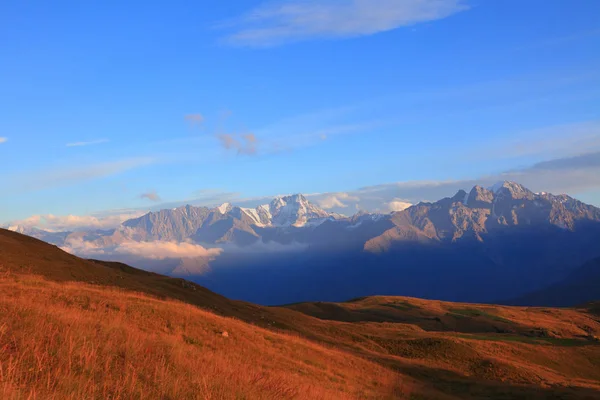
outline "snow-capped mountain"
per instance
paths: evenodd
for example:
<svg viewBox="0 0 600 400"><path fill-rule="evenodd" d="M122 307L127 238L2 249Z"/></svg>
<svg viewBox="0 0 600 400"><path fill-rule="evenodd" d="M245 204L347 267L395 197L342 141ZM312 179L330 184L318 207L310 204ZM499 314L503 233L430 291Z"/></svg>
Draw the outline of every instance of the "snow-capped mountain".
<svg viewBox="0 0 600 400"><path fill-rule="evenodd" d="M21 225L13 225L7 227L8 230L30 236L52 244L59 244L63 243L66 238L71 232L53 232L40 229L34 227L30 227Z"/></svg>
<svg viewBox="0 0 600 400"><path fill-rule="evenodd" d="M328 212L318 207L301 194L277 197L269 203L253 208L243 208L227 203L214 208L187 206L151 212L139 218L127 220L115 230L82 232L47 232L39 229L14 226L10 229L62 246L69 238L96 243L101 246L107 243L115 245L123 241L192 241L203 244L214 244L231 243L239 245L249 245L260 241L286 244L294 242L320 244L363 241L365 249L371 251L385 250L398 241L458 241L467 239L486 240L495 232L508 227L521 226L543 227L547 226L574 231L584 221L600 221L600 209L583 203L566 195L554 195L547 193L535 193L515 182L500 182L489 189L477 185L468 192L461 190L455 196L432 203L420 203L405 210L389 214L368 213L362 212L350 217Z"/></svg>
<svg viewBox="0 0 600 400"><path fill-rule="evenodd" d="M269 205L269 212L271 216L271 225L278 227L287 227L291 226L298 227L302 227L308 225L317 225L325 220L329 218L337 218L337 215L327 212L312 204L301 194L291 196L279 197L273 200Z"/></svg>
<svg viewBox="0 0 600 400"><path fill-rule="evenodd" d="M300 194L277 197L267 204L261 205L255 208L243 208L226 203L214 208L187 206L179 207L174 209L151 212L141 217L124 222L117 232L135 240L142 240L146 241L155 240L182 241L190 239L197 242L212 244L230 242L242 245L248 245L260 240L266 230L277 231L277 236L270 232L266 235L275 239L291 229L314 228L328 220L338 220L345 217L334 213L330 213L309 202L306 197Z"/></svg>
<svg viewBox="0 0 600 400"><path fill-rule="evenodd" d="M250 219L250 223L259 227L273 227L282 228L293 227L316 226L330 218L338 219L343 217L326 211L309 202L301 193L289 196L281 196L274 199L268 204L261 205L255 208L245 208L235 207L227 202L216 208L221 215L230 215L238 219L243 219L242 215Z"/></svg>
<svg viewBox="0 0 600 400"><path fill-rule="evenodd" d="M366 287L371 292L442 298L457 301L483 301L514 297L542 287L565 277L572 269L595 257L600 257L600 209L583 203L566 195L535 193L514 182L502 182L489 188L478 186L432 203L422 202L404 210L386 214L362 212L350 217L330 213L311 203L302 195L283 196L254 208L243 208L227 203L214 208L186 206L149 213L139 218L128 220L112 231L48 232L17 227L12 229L40 238L83 256L113 260L131 253L127 261L141 267L161 266L177 260L179 253L172 251L171 260L150 260L138 249L151 249L155 241L183 242L168 245L220 249L214 259L199 256L178 265L172 273L201 274L210 283L220 284L214 289L247 288L251 293L253 285L268 273L275 287L281 287L281 302L301 300L287 296L291 290L321 294L332 290L332 281L341 299L363 295ZM321 288L316 288L315 277L325 276ZM243 298L248 292L228 292L231 296ZM138 250L127 254L128 249Z"/></svg>

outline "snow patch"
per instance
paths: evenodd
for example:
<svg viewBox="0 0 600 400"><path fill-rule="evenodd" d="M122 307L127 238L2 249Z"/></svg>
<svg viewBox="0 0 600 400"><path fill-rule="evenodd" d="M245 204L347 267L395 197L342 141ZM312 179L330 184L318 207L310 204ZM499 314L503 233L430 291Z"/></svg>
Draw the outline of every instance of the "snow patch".
<svg viewBox="0 0 600 400"><path fill-rule="evenodd" d="M243 208L241 208L242 211L252 219L257 226L264 226L260 219L257 209Z"/></svg>
<svg viewBox="0 0 600 400"><path fill-rule="evenodd" d="M222 205L217 208L221 214L226 214L228 210L231 206L231 204L229 203L223 203Z"/></svg>

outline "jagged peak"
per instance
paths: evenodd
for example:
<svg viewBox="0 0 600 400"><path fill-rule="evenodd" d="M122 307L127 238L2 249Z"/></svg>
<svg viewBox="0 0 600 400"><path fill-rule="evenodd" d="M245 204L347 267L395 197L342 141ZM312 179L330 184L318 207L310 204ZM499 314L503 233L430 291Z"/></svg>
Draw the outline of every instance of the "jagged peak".
<svg viewBox="0 0 600 400"><path fill-rule="evenodd" d="M222 204L216 209L222 214L225 214L233 208L231 204L227 202L226 202Z"/></svg>
<svg viewBox="0 0 600 400"><path fill-rule="evenodd" d="M452 197L453 202L454 201L459 201L465 203L468 196L468 194L465 190L461 189Z"/></svg>
<svg viewBox="0 0 600 400"><path fill-rule="evenodd" d="M358 217L373 214L365 210L362 209L353 215L353 217Z"/></svg>
<svg viewBox="0 0 600 400"><path fill-rule="evenodd" d="M494 194L491 190L478 185L475 185L471 190L468 196L466 204L471 207L476 206L480 206L487 203L492 203L494 198Z"/></svg>
<svg viewBox="0 0 600 400"><path fill-rule="evenodd" d="M476 185L471 189L471 193L489 193L494 191L490 189L492 188L484 188L484 187L479 185Z"/></svg>
<svg viewBox="0 0 600 400"><path fill-rule="evenodd" d="M499 181L488 189L496 194L500 192L501 190L505 189L512 193L529 193L530 191L522 185L516 182L512 181Z"/></svg>
<svg viewBox="0 0 600 400"><path fill-rule="evenodd" d="M272 203L278 204L297 203L307 203L308 201L304 195L302 194L292 194L294 195L290 195L278 196L273 199Z"/></svg>

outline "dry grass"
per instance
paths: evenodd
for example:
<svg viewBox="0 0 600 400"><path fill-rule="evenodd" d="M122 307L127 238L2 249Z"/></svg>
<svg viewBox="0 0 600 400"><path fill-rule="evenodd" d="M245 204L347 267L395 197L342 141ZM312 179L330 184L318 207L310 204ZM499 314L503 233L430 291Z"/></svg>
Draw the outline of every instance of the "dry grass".
<svg viewBox="0 0 600 400"><path fill-rule="evenodd" d="M182 303L154 299L145 295L75 283L57 284L38 277L4 274L0 279L0 390L1 399L339 399L402 398L410 392L398 374L374 363L294 336L265 330L233 319L221 317ZM222 331L227 331L230 337L223 337Z"/></svg>

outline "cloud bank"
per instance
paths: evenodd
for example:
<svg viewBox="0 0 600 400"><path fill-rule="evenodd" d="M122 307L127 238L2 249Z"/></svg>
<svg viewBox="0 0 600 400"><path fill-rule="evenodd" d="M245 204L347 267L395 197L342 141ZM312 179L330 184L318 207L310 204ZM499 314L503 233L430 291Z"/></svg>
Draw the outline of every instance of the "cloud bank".
<svg viewBox="0 0 600 400"><path fill-rule="evenodd" d="M126 242L120 245L115 249L115 253L122 254L131 255L144 258L156 259L191 258L213 258L221 254L222 249L216 248L207 249L202 246L196 244L184 242L179 243L173 242L132 242Z"/></svg>
<svg viewBox="0 0 600 400"><path fill-rule="evenodd" d="M145 211L131 211L123 213L103 216L80 216L74 215L58 216L50 214L44 215L35 215L23 220L11 221L7 226L20 226L26 228L36 228L46 230L51 232L72 231L81 231L101 229L114 229L128 219L140 217L146 213Z"/></svg>
<svg viewBox="0 0 600 400"><path fill-rule="evenodd" d="M93 242L87 242L79 237L69 238L61 249L70 253L85 257L120 255L155 260L204 258L207 259L213 259L222 253L222 249L218 248L212 248L208 249L196 244L185 242L174 242L160 241L146 242L126 241L110 247L102 246Z"/></svg>
<svg viewBox="0 0 600 400"><path fill-rule="evenodd" d="M420 23L442 19L467 9L466 1L458 0L299 0L289 0L282 2L270 2L262 5L235 21L228 24L235 31L225 38L225 42L233 45L262 47L279 45L284 43L321 38L345 38L370 35Z"/></svg>
<svg viewBox="0 0 600 400"><path fill-rule="evenodd" d="M5 137L0 137L0 144L7 142L8 139Z"/></svg>

